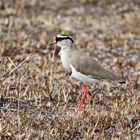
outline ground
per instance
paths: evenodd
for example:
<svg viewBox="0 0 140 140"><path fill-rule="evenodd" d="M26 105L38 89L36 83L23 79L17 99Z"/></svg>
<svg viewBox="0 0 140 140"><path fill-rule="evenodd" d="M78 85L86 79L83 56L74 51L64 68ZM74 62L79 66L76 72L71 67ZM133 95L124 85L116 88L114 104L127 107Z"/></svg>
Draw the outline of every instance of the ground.
<svg viewBox="0 0 140 140"><path fill-rule="evenodd" d="M140 0L104 0L100 1L96 0L73 0L69 1L63 0L55 1L57 0L0 0L0 81L0 136L2 140L21 139L33 139L37 140L41 139L48 140L135 140L140 140ZM75 47L83 51L88 55L96 58L102 66L127 80L126 84L121 84L114 82L101 82L97 84L88 84L89 90L81 113L77 111L77 106L81 98L81 83L67 76L62 66L59 58L57 49L53 46L47 45L47 41L54 39L57 33L61 33L70 34L75 40ZM25 62L17 69L11 72L20 62Z"/></svg>

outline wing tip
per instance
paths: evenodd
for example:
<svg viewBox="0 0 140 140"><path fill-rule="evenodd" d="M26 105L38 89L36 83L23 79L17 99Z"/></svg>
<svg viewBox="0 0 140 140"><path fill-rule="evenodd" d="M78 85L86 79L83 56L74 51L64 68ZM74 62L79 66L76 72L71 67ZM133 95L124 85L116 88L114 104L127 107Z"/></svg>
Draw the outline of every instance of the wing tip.
<svg viewBox="0 0 140 140"><path fill-rule="evenodd" d="M120 80L122 81L118 81L118 83L123 84L127 83L126 82L126 80Z"/></svg>
<svg viewBox="0 0 140 140"><path fill-rule="evenodd" d="M117 81L119 82L117 83L124 84L126 83L126 80L123 78L119 78Z"/></svg>

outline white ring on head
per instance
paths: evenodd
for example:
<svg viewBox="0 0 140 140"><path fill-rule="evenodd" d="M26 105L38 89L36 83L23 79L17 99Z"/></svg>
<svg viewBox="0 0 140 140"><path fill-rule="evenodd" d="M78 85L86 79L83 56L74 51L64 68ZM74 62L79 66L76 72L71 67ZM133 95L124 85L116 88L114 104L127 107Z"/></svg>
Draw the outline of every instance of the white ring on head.
<svg viewBox="0 0 140 140"><path fill-rule="evenodd" d="M57 37L60 38L65 38L69 37L69 38L73 39L71 36L58 34Z"/></svg>

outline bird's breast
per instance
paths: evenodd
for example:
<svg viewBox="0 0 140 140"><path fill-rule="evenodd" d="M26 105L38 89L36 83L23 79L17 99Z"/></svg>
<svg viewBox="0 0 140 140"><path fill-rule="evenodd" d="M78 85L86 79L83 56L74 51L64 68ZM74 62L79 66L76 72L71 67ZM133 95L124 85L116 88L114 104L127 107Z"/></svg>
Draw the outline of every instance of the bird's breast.
<svg viewBox="0 0 140 140"><path fill-rule="evenodd" d="M69 72L71 71L70 67L69 58L68 54L67 54L62 51L61 50L60 55L61 61L64 68Z"/></svg>

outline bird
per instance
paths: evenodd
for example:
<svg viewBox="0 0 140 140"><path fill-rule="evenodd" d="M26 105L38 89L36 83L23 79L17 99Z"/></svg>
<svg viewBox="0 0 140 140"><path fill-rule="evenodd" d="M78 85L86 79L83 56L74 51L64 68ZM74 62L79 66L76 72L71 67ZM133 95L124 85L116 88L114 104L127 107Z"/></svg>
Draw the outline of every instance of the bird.
<svg viewBox="0 0 140 140"><path fill-rule="evenodd" d="M55 40L51 42L49 42L49 45L55 45L60 48L60 52L59 53L62 64L67 73L68 74L73 78L74 78L81 81L82 83L82 97L78 106L78 110L81 111L87 92L88 92L87 87L87 83L97 83L101 81L115 81L120 83L124 83L127 82L123 79L117 76L112 72L111 72L100 65L95 59L91 57L86 55L85 53L80 50L76 49L74 45L74 40L72 36L64 34L58 34L57 36L56 34Z"/></svg>

